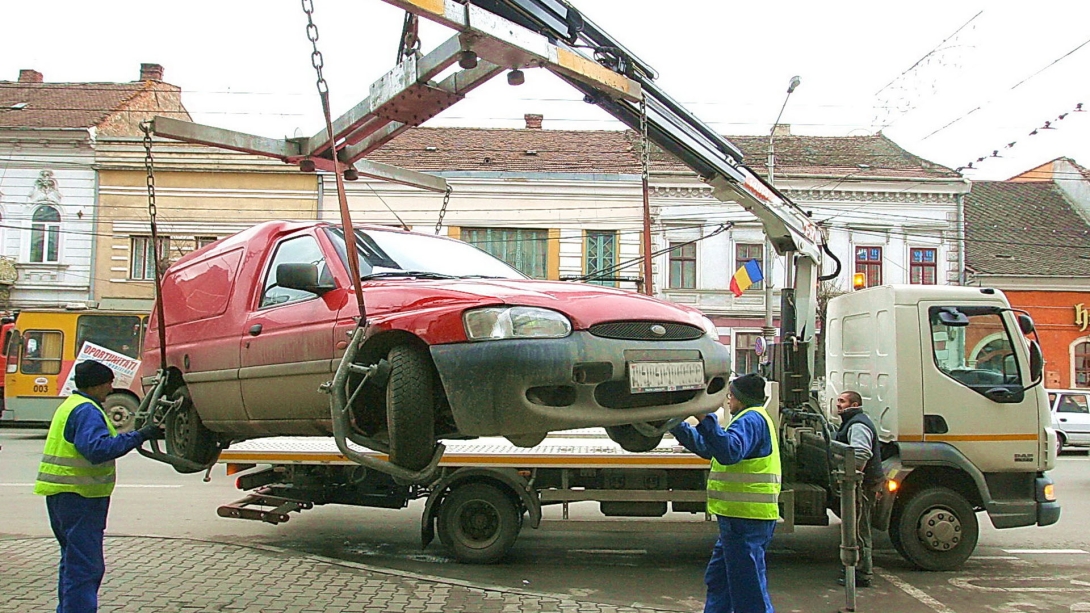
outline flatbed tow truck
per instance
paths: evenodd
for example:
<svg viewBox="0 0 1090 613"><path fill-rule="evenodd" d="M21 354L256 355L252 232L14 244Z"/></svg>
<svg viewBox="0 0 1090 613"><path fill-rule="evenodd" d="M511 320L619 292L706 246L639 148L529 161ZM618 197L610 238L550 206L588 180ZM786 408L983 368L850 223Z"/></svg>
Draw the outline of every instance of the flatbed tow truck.
<svg viewBox="0 0 1090 613"><path fill-rule="evenodd" d="M237 474L236 486L251 493L217 510L221 517L257 520L277 524L288 521L292 512L300 512L325 503L396 509L405 508L413 500L426 499L421 519L422 546L427 547L436 534L460 562L489 563L499 561L510 550L524 525L540 529L634 532L669 521L671 530L715 531L716 525L706 514L706 480L708 461L684 450L669 436L652 452L626 452L601 429L582 429L552 433L535 448L517 447L501 437L450 442L434 481L424 484L402 484L386 473L364 468L340 453L333 439L309 437L281 437L243 442L223 451L218 461L227 465L227 474ZM598 501L602 519L572 519L568 511L572 502ZM780 531L793 531L795 516L792 490L783 492ZM561 520L543 520L542 506L561 505ZM807 523L829 523L823 507Z"/></svg>

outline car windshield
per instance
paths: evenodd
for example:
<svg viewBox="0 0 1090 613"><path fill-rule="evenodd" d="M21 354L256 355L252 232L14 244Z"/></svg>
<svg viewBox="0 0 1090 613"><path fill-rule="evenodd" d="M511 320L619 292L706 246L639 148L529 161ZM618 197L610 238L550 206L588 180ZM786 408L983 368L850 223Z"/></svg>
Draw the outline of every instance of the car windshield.
<svg viewBox="0 0 1090 613"><path fill-rule="evenodd" d="M477 248L463 242L423 234L369 229L365 231L357 229L355 233L358 253L360 257L360 272L363 279L399 277L444 278L481 278L526 279L527 277L509 265ZM343 233L340 228L328 228L328 234L346 268L348 267Z"/></svg>

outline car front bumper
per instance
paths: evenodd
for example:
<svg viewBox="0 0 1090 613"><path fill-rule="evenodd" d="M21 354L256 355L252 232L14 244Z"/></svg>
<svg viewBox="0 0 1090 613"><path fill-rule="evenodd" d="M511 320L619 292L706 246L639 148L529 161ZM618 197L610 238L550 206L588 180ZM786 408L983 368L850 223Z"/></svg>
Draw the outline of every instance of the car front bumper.
<svg viewBox="0 0 1090 613"><path fill-rule="evenodd" d="M477 436L529 434L576 428L606 426L656 421L714 411L725 402L730 371L728 349L709 337L686 341L638 341L601 338L586 332L576 332L562 339L518 339L437 345L430 348L460 435ZM706 386L702 390L629 394L628 365L630 361L703 361Z"/></svg>

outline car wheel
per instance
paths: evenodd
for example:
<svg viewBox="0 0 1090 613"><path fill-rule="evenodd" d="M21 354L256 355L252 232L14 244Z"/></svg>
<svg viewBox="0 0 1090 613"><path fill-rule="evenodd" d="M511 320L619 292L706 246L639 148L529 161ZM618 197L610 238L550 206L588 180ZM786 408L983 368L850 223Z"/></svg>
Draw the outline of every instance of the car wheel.
<svg viewBox="0 0 1090 613"><path fill-rule="evenodd" d="M112 424L118 433L130 432L134 429L136 413L139 407L139 403L132 397L126 394L119 393L109 394L105 400L103 407Z"/></svg>
<svg viewBox="0 0 1090 613"><path fill-rule="evenodd" d="M975 549L978 538L978 525L975 512L967 500L957 492L943 487L934 487L918 491L907 500L897 515L897 523L890 527L891 532L896 531L904 557L922 569L932 571L948 571L958 569Z"/></svg>
<svg viewBox="0 0 1090 613"><path fill-rule="evenodd" d="M655 437L649 437L640 433L631 425L623 425L619 426L609 426L605 428L610 439L619 444L625 450L631 452L646 452L655 449L660 443L663 437L662 433Z"/></svg>
<svg viewBox="0 0 1090 613"><path fill-rule="evenodd" d="M1058 458L1062 452L1064 447L1065 442L1063 434L1057 433L1057 440L1055 450L1055 457Z"/></svg>
<svg viewBox="0 0 1090 613"><path fill-rule="evenodd" d="M495 486L487 483L471 483L455 488L444 500L439 512L439 534L441 542L449 546L458 560L465 563L490 564L501 560L514 544L521 526L521 509L507 494Z"/></svg>
<svg viewBox="0 0 1090 613"><path fill-rule="evenodd" d="M391 463L412 470L420 470L428 466L432 458L435 446L434 427L434 377L430 359L421 349L402 344L390 350L388 358L391 368L386 392L387 424Z"/></svg>
<svg viewBox="0 0 1090 613"><path fill-rule="evenodd" d="M182 399L181 405L170 413L164 425L166 449L167 453L180 457L203 466L211 464L218 455L219 451L214 434L204 426L192 401L187 387L182 386L170 396L172 400ZM175 466L176 471L184 473L201 472L202 468L188 469Z"/></svg>

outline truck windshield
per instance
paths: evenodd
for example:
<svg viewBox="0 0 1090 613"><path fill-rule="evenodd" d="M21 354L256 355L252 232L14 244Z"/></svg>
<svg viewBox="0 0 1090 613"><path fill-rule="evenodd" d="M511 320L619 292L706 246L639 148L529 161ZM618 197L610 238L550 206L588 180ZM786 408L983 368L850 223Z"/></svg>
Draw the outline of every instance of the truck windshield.
<svg viewBox="0 0 1090 613"><path fill-rule="evenodd" d="M362 276L389 277L402 273L406 276L428 276L432 277L526 279L527 277L504 262L477 248L460 241L414 233L369 229L365 231L356 229L356 239L360 260L360 272ZM328 228L328 235L347 269L347 260L343 234L340 228Z"/></svg>
<svg viewBox="0 0 1090 613"><path fill-rule="evenodd" d="M1012 347L1012 339L1000 313L992 311L960 309L968 318L968 325L952 326L943 324L938 314L941 309L932 308L930 314L934 359L940 370L955 379L971 387L977 385L998 385L1021 383L1021 378L1017 359Z"/></svg>

